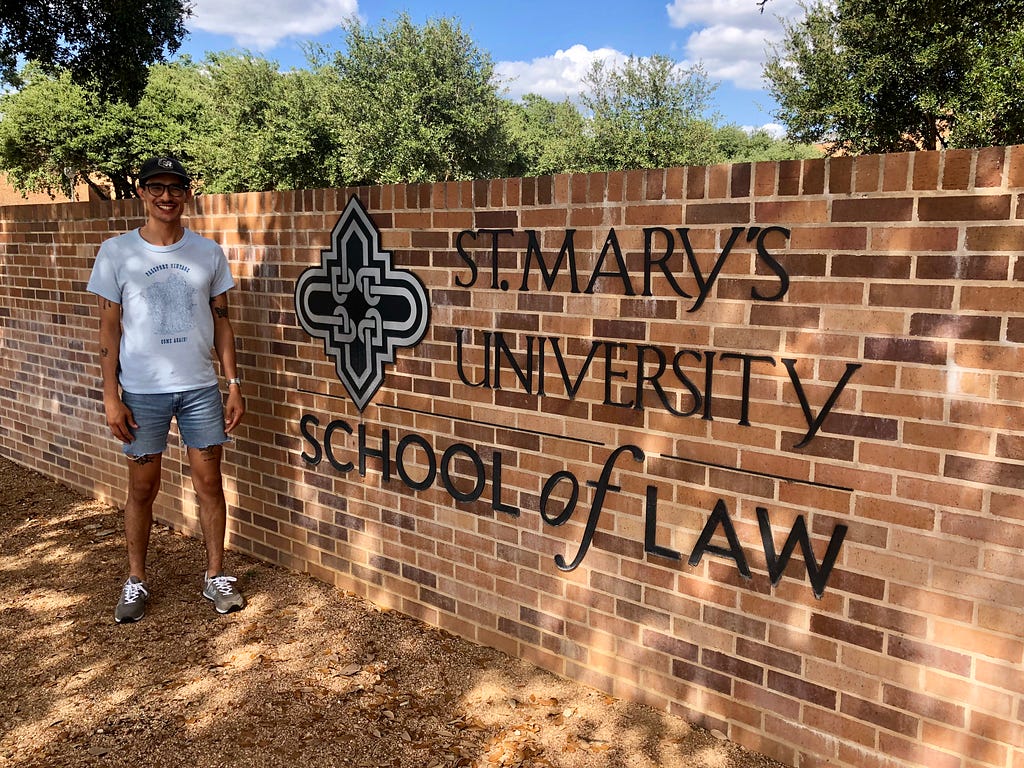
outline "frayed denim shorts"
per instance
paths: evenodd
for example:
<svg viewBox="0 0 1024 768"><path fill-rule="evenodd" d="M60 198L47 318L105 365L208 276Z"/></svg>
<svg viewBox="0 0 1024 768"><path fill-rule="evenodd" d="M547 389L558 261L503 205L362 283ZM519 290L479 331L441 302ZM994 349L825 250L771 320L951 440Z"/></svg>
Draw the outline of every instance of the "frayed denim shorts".
<svg viewBox="0 0 1024 768"><path fill-rule="evenodd" d="M136 394L122 391L122 400L130 410L138 427L132 430L134 441L123 446L124 453L132 458L161 453L165 450L172 418L176 418L182 442L187 446L201 449L229 442L224 427L224 416L222 396L217 385L178 393L158 394Z"/></svg>

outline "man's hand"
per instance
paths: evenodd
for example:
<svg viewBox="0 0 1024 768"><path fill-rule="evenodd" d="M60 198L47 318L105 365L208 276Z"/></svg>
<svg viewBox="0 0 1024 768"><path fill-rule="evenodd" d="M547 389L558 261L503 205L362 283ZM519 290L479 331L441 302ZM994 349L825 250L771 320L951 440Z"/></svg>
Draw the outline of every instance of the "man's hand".
<svg viewBox="0 0 1024 768"><path fill-rule="evenodd" d="M131 430L139 428L131 411L124 403L120 397L111 396L103 398L107 424L113 436L125 444L133 442L134 436Z"/></svg>
<svg viewBox="0 0 1024 768"><path fill-rule="evenodd" d="M225 432L230 433L240 423L245 413L245 404L239 388L235 386L230 386L228 393L225 408Z"/></svg>

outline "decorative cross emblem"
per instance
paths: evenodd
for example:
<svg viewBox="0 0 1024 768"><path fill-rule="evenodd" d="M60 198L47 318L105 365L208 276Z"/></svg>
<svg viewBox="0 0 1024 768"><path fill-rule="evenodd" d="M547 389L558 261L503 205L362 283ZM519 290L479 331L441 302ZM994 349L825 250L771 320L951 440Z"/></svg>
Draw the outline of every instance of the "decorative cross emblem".
<svg viewBox="0 0 1024 768"><path fill-rule="evenodd" d="M385 365L394 362L397 347L413 347L423 339L429 324L429 303L426 289L417 276L410 272L392 268L391 252L380 250L380 233L357 198L353 195L332 231L330 249L321 251L321 264L303 271L296 284L295 305L299 322L310 336L322 339L327 356L334 359L338 377L361 412L383 383Z"/></svg>

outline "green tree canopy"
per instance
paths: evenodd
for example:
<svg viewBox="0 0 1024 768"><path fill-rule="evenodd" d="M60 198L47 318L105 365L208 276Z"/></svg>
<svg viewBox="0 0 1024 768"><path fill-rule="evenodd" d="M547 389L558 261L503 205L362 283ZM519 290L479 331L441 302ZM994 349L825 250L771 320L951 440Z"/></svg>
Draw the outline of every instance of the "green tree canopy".
<svg viewBox="0 0 1024 768"><path fill-rule="evenodd" d="M81 85L91 84L104 98L125 100L134 103L141 95L145 87L148 65L164 60L165 53L175 53L185 33L184 20L191 12L191 0L59 0L0 0L0 81L18 84L18 57L37 62L52 74L68 69L73 81Z"/></svg>
<svg viewBox="0 0 1024 768"><path fill-rule="evenodd" d="M454 19L432 20L418 28L405 13L392 23L369 29L354 21L345 26L345 52L337 54L334 63L341 77L345 175L349 183L415 182L486 177L501 173L507 160L508 142L501 120L503 102L493 81L494 67L489 55L480 50Z"/></svg>
<svg viewBox="0 0 1024 768"><path fill-rule="evenodd" d="M23 191L63 192L67 195L79 180L91 181L90 174L101 173L109 178L118 196L130 195L131 183L127 173L134 120L131 108L122 102L107 102L98 97L96 92L73 82L67 71L56 77L47 76L39 67L30 66L23 73L25 85L21 91L3 97L0 101L0 167L7 171L10 182Z"/></svg>
<svg viewBox="0 0 1024 768"><path fill-rule="evenodd" d="M0 95L0 167L21 191L69 192L78 181L94 185L97 195L134 195L134 170L152 153L167 152L181 156L206 192L226 192L480 178L636 168L801 156L801 148L732 127L718 129L702 115L712 90L701 69L681 70L669 58L631 59L619 67L596 65L587 80L591 89L580 97L585 110L569 99L556 103L533 93L517 104L500 96L491 61L454 22L443 20L415 26L403 15L394 24L368 30L356 24L346 28L347 44L343 54L310 47L306 68L282 72L276 63L246 52L214 53L198 64L189 59L150 65L144 90L135 104L105 95L96 81L78 82L70 70L53 72L33 62L19 71L20 89Z"/></svg>
<svg viewBox="0 0 1024 768"><path fill-rule="evenodd" d="M340 81L333 67L315 64L312 68L280 72L276 63L248 54L211 54L204 65L206 101L211 107L207 129L199 133L192 145L195 164L207 191L220 192L337 186L347 183L342 173L342 118Z"/></svg>
<svg viewBox="0 0 1024 768"><path fill-rule="evenodd" d="M526 94L520 103L508 103L505 114L505 124L515 148L508 171L516 175L531 176L583 171L588 170L585 154L586 149L587 123L577 107L567 99L560 102L555 102L536 94Z"/></svg>
<svg viewBox="0 0 1024 768"><path fill-rule="evenodd" d="M814 0L802 20L786 25L786 37L764 68L770 90L780 106L777 117L787 125L791 136L798 141L831 143L831 148L854 152L880 152L1014 142L1024 139L1019 82L1023 73L1021 28L1024 0Z"/></svg>
<svg viewBox="0 0 1024 768"><path fill-rule="evenodd" d="M663 167L713 162L715 158L714 126L704 115L715 89L701 67L683 68L667 56L656 55L649 58L631 57L618 68L600 60L593 64L584 81L585 89L581 96L583 104L590 114L589 166L595 170Z"/></svg>

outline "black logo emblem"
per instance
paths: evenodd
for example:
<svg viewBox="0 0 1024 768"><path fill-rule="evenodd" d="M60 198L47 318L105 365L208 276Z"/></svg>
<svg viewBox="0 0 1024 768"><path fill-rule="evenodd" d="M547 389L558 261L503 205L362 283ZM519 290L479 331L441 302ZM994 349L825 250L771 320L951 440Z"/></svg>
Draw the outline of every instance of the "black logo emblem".
<svg viewBox="0 0 1024 768"><path fill-rule="evenodd" d="M299 322L310 336L323 339L325 354L334 359L338 377L361 412L383 383L385 365L394 362L397 347L413 347L421 341L429 325L429 303L425 287L414 273L392 268L391 253L380 249L380 234L357 198L353 195L331 233L331 248L321 252L321 264L303 271L296 284L295 305Z"/></svg>

